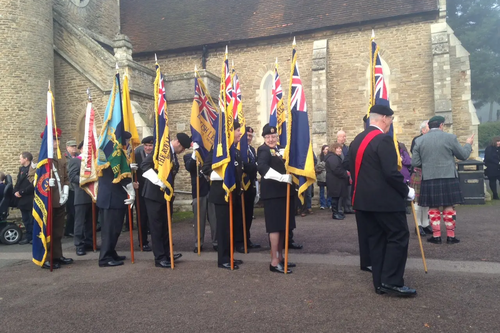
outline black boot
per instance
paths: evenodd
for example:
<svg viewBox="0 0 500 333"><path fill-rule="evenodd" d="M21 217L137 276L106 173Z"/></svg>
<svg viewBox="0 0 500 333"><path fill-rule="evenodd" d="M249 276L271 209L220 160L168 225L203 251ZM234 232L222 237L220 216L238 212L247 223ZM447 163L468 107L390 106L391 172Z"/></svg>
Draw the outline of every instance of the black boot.
<svg viewBox="0 0 500 333"><path fill-rule="evenodd" d="M339 198L332 198L332 219L339 220L343 220L344 218L343 214L340 214L339 211Z"/></svg>
<svg viewBox="0 0 500 333"><path fill-rule="evenodd" d="M500 200L498 194L499 193L493 193L493 200Z"/></svg>

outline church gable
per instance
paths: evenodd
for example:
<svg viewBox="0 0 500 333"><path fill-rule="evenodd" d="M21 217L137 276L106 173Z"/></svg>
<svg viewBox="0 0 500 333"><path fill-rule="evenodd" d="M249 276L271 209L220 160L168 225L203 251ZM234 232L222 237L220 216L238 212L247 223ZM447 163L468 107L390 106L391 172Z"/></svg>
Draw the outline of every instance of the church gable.
<svg viewBox="0 0 500 333"><path fill-rule="evenodd" d="M134 47L134 54L161 51L185 49L203 45L270 37L309 31L331 27L340 27L368 22L426 14L437 15L438 7L436 0L310 0L252 0L213 0L209 1L199 0L122 0L120 5L121 25L122 33L130 38Z"/></svg>

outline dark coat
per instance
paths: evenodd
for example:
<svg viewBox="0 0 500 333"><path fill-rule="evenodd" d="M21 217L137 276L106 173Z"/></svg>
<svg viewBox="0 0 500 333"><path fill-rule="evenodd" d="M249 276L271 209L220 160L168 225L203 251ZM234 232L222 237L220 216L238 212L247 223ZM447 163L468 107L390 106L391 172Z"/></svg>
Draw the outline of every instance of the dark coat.
<svg viewBox="0 0 500 333"><path fill-rule="evenodd" d="M141 165L143 161L146 157L146 155L144 152L144 146L140 146L136 148L134 152L135 156L135 163L137 163L138 167L137 172L136 170L137 180L139 184L139 193L140 193L144 185L145 180L143 176L142 175L144 171L143 169L142 171Z"/></svg>
<svg viewBox="0 0 500 333"><path fill-rule="evenodd" d="M266 199L281 198L286 198L287 190L287 183L277 181L270 179L265 179L264 177L269 170L271 168L282 174L286 174L286 170L284 160L276 154L276 150L271 148L265 144L262 144L257 151L257 168L260 175L262 176L260 184L261 185L260 192L260 198L264 200ZM295 191L292 185L291 196L295 196Z"/></svg>
<svg viewBox="0 0 500 333"><path fill-rule="evenodd" d="M377 127L368 126L366 130L356 136L350 146L350 168L355 186L354 203L354 209L362 211L383 212L404 212L406 205L406 198L409 191L408 186L404 184L402 174L398 171L397 162L397 155L393 140L390 136L382 134L373 138L366 148L357 179L355 175L355 163L360 145L363 140L370 131L379 131Z"/></svg>
<svg viewBox="0 0 500 333"><path fill-rule="evenodd" d="M92 203L92 199L88 193L80 187L80 181L81 159L77 158L73 158L68 160L68 171L69 181L73 184L74 190L74 206L79 205L90 204Z"/></svg>
<svg viewBox="0 0 500 333"><path fill-rule="evenodd" d="M341 197L346 197L348 193L348 176L347 172L342 165L342 157L330 152L325 157L326 176L326 180L328 197L338 198Z"/></svg>
<svg viewBox="0 0 500 333"><path fill-rule="evenodd" d="M96 206L102 209L125 209L126 207L124 200L128 198L127 192L122 188L131 182L131 178L126 178L122 179L119 183L114 183L112 182L114 178L113 172L110 167L102 170L102 176L99 177L98 186L98 192Z"/></svg>
<svg viewBox="0 0 500 333"><path fill-rule="evenodd" d="M52 164L53 168L57 169L57 172L60 179L61 191L60 193L57 179L54 174L56 181L55 186L51 188L52 196L52 207L57 208L64 206L65 205L60 205L59 201L62 194L63 188L65 185L69 186L70 184L68 175L66 157L62 156L61 160L55 156L52 160Z"/></svg>
<svg viewBox="0 0 500 333"><path fill-rule="evenodd" d="M26 167L20 167L13 193L19 192L21 194L21 198L14 197L14 200L16 200L16 208L23 210L30 210L33 208L34 192L34 188L33 183L36 171L37 170L30 165Z"/></svg>
<svg viewBox="0 0 500 333"><path fill-rule="evenodd" d="M185 165L185 169L190 173L191 179L192 197L194 200L197 196L197 177L199 178L199 187L200 185L199 193L200 197L204 197L208 195L210 189L210 185L207 180L202 173L200 167L198 170L198 176L197 173L197 163L196 159L193 159L190 154L185 154L183 157Z"/></svg>
<svg viewBox="0 0 500 333"><path fill-rule="evenodd" d="M144 183L141 192L142 196L146 199L162 203L166 201L165 196L164 198L165 193L159 186L154 184L148 180L144 178ZM141 163L140 167L143 173L150 169L152 169L156 172L158 172L154 169L153 154L148 155Z"/></svg>
<svg viewBox="0 0 500 333"><path fill-rule="evenodd" d="M490 145L485 149L484 162L486 166L486 170L485 172L488 177L500 177L500 147L494 147Z"/></svg>

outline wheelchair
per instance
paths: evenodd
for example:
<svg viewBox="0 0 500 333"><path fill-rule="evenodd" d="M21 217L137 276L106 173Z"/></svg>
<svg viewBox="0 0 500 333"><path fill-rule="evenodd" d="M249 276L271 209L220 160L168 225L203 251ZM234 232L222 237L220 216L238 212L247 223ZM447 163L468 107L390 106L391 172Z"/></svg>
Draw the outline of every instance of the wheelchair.
<svg viewBox="0 0 500 333"><path fill-rule="evenodd" d="M11 221L6 220L9 215L10 204L13 196L13 184L11 175L6 175L5 182L5 186L2 200L0 202L0 242L6 245L16 244L22 239L23 233L21 227L17 224Z"/></svg>

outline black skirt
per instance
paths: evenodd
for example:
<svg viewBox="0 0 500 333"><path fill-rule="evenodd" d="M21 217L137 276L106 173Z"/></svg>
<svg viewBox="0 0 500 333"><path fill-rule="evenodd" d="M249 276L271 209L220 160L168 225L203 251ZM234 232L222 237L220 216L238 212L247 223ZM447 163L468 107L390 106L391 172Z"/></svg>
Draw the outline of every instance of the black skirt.
<svg viewBox="0 0 500 333"><path fill-rule="evenodd" d="M275 198L262 200L264 205L264 211L266 228L266 232L269 233L285 231L286 227L286 198L284 197L282 198ZM295 227L295 198L291 196L290 200L289 221L289 230L293 230Z"/></svg>
<svg viewBox="0 0 500 333"><path fill-rule="evenodd" d="M456 204L461 204L464 202L458 178L446 178L442 179L422 180L418 202L419 206L425 207L429 207L452 206Z"/></svg>

